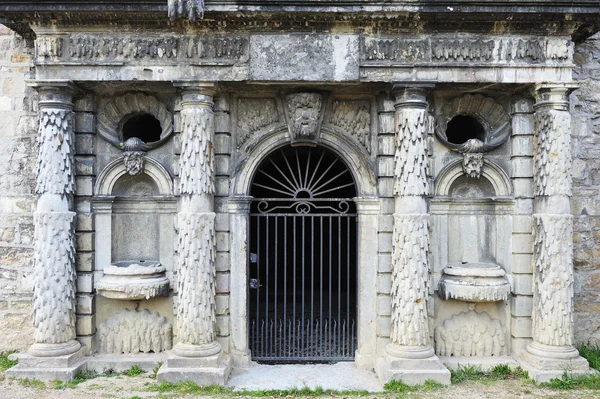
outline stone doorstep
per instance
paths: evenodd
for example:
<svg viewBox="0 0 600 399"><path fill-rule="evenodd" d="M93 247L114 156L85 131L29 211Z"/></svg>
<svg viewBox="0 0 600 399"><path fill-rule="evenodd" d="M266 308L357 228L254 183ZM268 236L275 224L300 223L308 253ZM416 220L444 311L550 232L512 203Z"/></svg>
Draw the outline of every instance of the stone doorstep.
<svg viewBox="0 0 600 399"><path fill-rule="evenodd" d="M552 370L545 370L539 369L525 361L521 360L519 362L522 369L527 372L530 378L534 380L536 384L546 383L553 379L557 378L561 378L566 371L569 376L578 376L592 374L600 374L600 372L593 369L583 370L578 370L566 368L562 369Z"/></svg>
<svg viewBox="0 0 600 399"><path fill-rule="evenodd" d="M190 380L199 385L207 385L211 384L223 386L227 383L232 367L231 357L227 355L222 355L217 364L212 367L194 367L193 362L198 359L192 359L187 363L184 362L177 365L182 365L187 364L193 367L174 367L170 365L170 360L176 358L179 362L181 357L171 355L167 361L160 369L157 374L157 381L161 382L164 381L173 383Z"/></svg>
<svg viewBox="0 0 600 399"><path fill-rule="evenodd" d="M397 380L409 385L419 385L424 384L428 379L444 385L451 385L451 376L450 372L440 361L436 355L426 359L394 359L391 364L384 358L379 358L376 363L376 372L383 385L392 380Z"/></svg>
<svg viewBox="0 0 600 399"><path fill-rule="evenodd" d="M170 352L161 352L163 353L151 354L95 354L87 358L88 360L87 369L101 373L105 370L112 369L117 372L121 372L129 369L134 365L147 372L151 372L156 368L160 366L160 363L166 363L168 356Z"/></svg>
<svg viewBox="0 0 600 399"><path fill-rule="evenodd" d="M523 369L528 372L530 378L539 384L548 382L554 378L561 378L566 371L568 375L584 375L598 372L590 368L587 360L580 356L573 359L557 359L541 357L530 353L524 350L518 361Z"/></svg>
<svg viewBox="0 0 600 399"><path fill-rule="evenodd" d="M24 367L20 364L6 371L6 377L9 378L22 379L53 380L57 379L66 382L74 379L75 375L81 371L86 370L86 360L83 360L69 367L61 368L34 368L36 367L28 368Z"/></svg>
<svg viewBox="0 0 600 399"><path fill-rule="evenodd" d="M475 366L485 371L494 367L500 364L506 364L513 370L520 366L520 364L515 358L510 356L486 357L465 357L443 356L439 356L441 363L451 370L455 370L465 366Z"/></svg>
<svg viewBox="0 0 600 399"><path fill-rule="evenodd" d="M84 351L84 347L82 347L72 354L52 357L36 357L26 353L18 356L18 365L25 369L67 369L86 361L83 355Z"/></svg>

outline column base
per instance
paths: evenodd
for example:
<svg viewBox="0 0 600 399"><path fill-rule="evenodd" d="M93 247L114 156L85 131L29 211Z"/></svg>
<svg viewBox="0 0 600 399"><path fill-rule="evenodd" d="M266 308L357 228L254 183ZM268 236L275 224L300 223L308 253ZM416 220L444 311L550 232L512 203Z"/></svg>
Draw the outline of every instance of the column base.
<svg viewBox="0 0 600 399"><path fill-rule="evenodd" d="M570 375L578 375L590 373L589 363L584 358L580 356L577 350L571 346L554 346L538 343L534 341L527 346L526 350L522 351L520 362L522 367L536 383L543 383L548 382L554 378L560 378L565 372Z"/></svg>
<svg viewBox="0 0 600 399"><path fill-rule="evenodd" d="M23 379L25 378L43 380L52 380L57 379L63 381L68 381L73 379L78 372L86 370L86 365L87 361L83 354L84 350L77 341L78 348L76 351L68 354L55 356L34 356L31 354L26 354L19 356L18 364L12 368L6 371L6 377L11 378ZM67 345L61 344L57 344L56 351L58 353L67 347L72 348L76 346L68 342ZM34 344L34 346L41 345L47 350L44 353L53 353L51 346L55 344Z"/></svg>
<svg viewBox="0 0 600 399"><path fill-rule="evenodd" d="M379 358L376 363L376 372L382 384L385 384L393 380L398 380L410 385L419 385L424 384L429 379L444 385L450 385L451 376L449 370L441 363L439 359L434 353L433 348L421 346L402 346L389 344L386 349L386 354L385 358ZM398 356L400 354L404 355L402 357Z"/></svg>
<svg viewBox="0 0 600 399"><path fill-rule="evenodd" d="M218 347L218 352L214 353L214 344L203 345L177 344L173 352L175 353L168 357L167 361L159 370L157 374L157 380L160 382L164 381L173 383L182 382L188 380L192 381L199 385L216 385L225 386L231 371L232 363L230 356L224 355L219 344L215 342ZM178 353L183 353L187 355L191 353L206 353L206 356L196 357L178 355Z"/></svg>
<svg viewBox="0 0 600 399"><path fill-rule="evenodd" d="M367 369L372 369L374 366L376 362L376 357L374 353L369 353L363 354L358 349L355 353L355 364L358 368Z"/></svg>

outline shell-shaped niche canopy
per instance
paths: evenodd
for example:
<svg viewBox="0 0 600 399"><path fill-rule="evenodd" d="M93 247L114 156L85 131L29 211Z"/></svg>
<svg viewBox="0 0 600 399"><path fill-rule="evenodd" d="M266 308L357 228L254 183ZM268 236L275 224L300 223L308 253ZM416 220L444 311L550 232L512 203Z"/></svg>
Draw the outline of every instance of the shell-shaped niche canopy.
<svg viewBox="0 0 600 399"><path fill-rule="evenodd" d="M479 153L489 151L501 145L507 140L511 133L510 117L501 104L497 103L494 99L478 94L468 94L463 96L454 98L443 106L437 116L435 132L437 136L443 144L452 150L462 153Z"/></svg>
<svg viewBox="0 0 600 399"><path fill-rule="evenodd" d="M98 117L98 133L101 137L121 150L127 150L126 141L142 143L137 150L146 151L162 145L171 135L173 131L173 118L166 105L154 97L143 93L129 93L109 101L100 111Z"/></svg>

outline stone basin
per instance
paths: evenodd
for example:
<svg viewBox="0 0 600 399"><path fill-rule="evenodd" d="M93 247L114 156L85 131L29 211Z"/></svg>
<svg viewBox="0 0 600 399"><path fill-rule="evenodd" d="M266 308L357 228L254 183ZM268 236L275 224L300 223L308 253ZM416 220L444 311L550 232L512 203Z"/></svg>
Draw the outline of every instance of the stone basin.
<svg viewBox="0 0 600 399"><path fill-rule="evenodd" d="M490 263L477 262L475 263L453 263L449 264L444 268L442 277L439 282L438 289L440 297L444 299L452 299L461 300L469 302L491 302L507 300L510 292L510 285L505 276L505 272L500 265Z"/></svg>
<svg viewBox="0 0 600 399"><path fill-rule="evenodd" d="M168 296L169 292L169 279L165 276L166 268L155 260L126 260L112 263L111 265L104 269L104 276L97 282L97 293L105 297L114 299L133 300L149 299L156 296Z"/></svg>

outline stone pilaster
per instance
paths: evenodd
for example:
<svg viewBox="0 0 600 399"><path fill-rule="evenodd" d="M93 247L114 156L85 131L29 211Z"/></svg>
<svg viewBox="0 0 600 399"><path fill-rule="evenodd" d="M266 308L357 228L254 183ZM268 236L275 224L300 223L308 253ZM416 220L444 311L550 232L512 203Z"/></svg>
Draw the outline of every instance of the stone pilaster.
<svg viewBox="0 0 600 399"><path fill-rule="evenodd" d="M395 86L395 115L396 137L394 194L395 198L394 223L392 241L392 288L391 343L387 346L385 359L379 359L377 363L377 371L383 384L393 379L402 380L410 384L424 383L429 378L444 384L450 384L450 373L439 361L430 342L427 308L429 268L428 262L429 240L427 195L429 194L428 176L427 131L427 104L426 95L431 87L422 86Z"/></svg>
<svg viewBox="0 0 600 399"><path fill-rule="evenodd" d="M178 245L178 294L175 317L178 328L178 342L173 349L174 355L169 358L165 366L158 373L158 380L171 382L191 380L199 384L225 384L231 368L230 358L222 353L221 345L216 341L216 319L215 310L216 278L215 259L216 255L214 199L215 189L214 156L214 130L213 97L216 92L214 84L196 82L176 84L182 89L181 134L181 149L179 173L180 177L180 201L178 219L179 238Z"/></svg>
<svg viewBox="0 0 600 399"><path fill-rule="evenodd" d="M522 354L527 363L523 365L537 382L544 382L561 375L566 370L575 374L590 370L587 361L579 356L578 352L573 346L573 217L570 212L571 180L571 160L570 137L571 118L568 97L576 86L563 84L544 84L536 86L534 154L534 204L533 227L534 238L533 259L534 272L533 293L532 335L533 340Z"/></svg>
<svg viewBox="0 0 600 399"><path fill-rule="evenodd" d="M80 342L75 340L76 277L75 264L75 214L73 210L73 196L75 192L74 163L73 105L72 98L75 88L72 83L64 81L50 82L37 82L30 84L40 92L39 111L37 181L36 190L38 198L34 219L35 230L33 291L34 328L34 344L30 347L28 355L21 357L18 366L8 372L9 377L69 380L84 366Z"/></svg>

